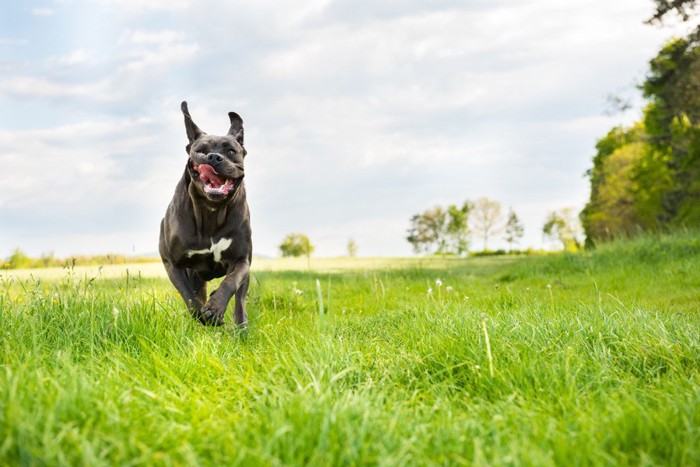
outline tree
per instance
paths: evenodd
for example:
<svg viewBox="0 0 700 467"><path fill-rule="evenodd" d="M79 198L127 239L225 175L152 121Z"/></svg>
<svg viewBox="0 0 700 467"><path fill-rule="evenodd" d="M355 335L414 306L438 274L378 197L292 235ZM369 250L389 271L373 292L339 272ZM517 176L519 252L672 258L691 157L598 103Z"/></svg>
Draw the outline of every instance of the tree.
<svg viewBox="0 0 700 467"><path fill-rule="evenodd" d="M518 243L524 234L524 227L514 211L513 212L512 207L509 211L508 219L505 226L505 239L509 246L509 250L512 251L513 249L513 244Z"/></svg>
<svg viewBox="0 0 700 467"><path fill-rule="evenodd" d="M684 21L686 21L690 18L692 13L697 5L697 0L653 0L656 5L656 10L653 16L647 22L651 23L654 22L661 22L665 16L671 12L673 12Z"/></svg>
<svg viewBox="0 0 700 467"><path fill-rule="evenodd" d="M561 242L565 251L578 251L581 247L581 239L580 241L581 230L580 226L572 208L564 208L562 210L551 212L543 227L543 232L547 237L555 239Z"/></svg>
<svg viewBox="0 0 700 467"><path fill-rule="evenodd" d="M419 253L423 252L427 253L433 251L439 253L444 252L446 242L445 235L447 228L447 213L442 207L437 206L432 209L426 210L421 214L417 214L412 217L410 221L411 224L408 230L406 239L412 245L414 252Z"/></svg>
<svg viewBox="0 0 700 467"><path fill-rule="evenodd" d="M640 121L630 128L615 128L598 142L592 168L588 173L591 184L591 197L581 214L587 245L619 235L630 235L638 232L688 227L695 228L700 225L700 123L700 28L695 34L668 42L649 63L649 70L641 88L648 103ZM678 0L657 0L657 20L673 10L682 17L690 14L697 2Z"/></svg>
<svg viewBox="0 0 700 467"><path fill-rule="evenodd" d="M16 248L8 259L9 264L11 269L28 268L32 266L32 259L25 254L20 248Z"/></svg>
<svg viewBox="0 0 700 467"><path fill-rule="evenodd" d="M453 205L449 205L447 211L447 224L445 233L446 239L446 250L451 253L459 255L467 252L469 247L469 242L470 232L468 224L468 219L472 206L469 201L465 201L461 206Z"/></svg>
<svg viewBox="0 0 700 467"><path fill-rule="evenodd" d="M462 254L468 250L469 238L468 218L472 204L466 201L461 206L455 205L449 205L446 209L440 206L436 206L419 214L414 215L411 219L406 239L413 247L415 253Z"/></svg>
<svg viewBox="0 0 700 467"><path fill-rule="evenodd" d="M503 228L499 225L502 221L501 206L499 202L483 197L476 200L471 211L473 230L480 235L483 240L483 248L487 251L488 240Z"/></svg>
<svg viewBox="0 0 700 467"><path fill-rule="evenodd" d="M661 201L661 212L659 216L663 223L673 226L697 225L700 215L700 189L698 185L700 178L700 33L698 36L674 40L668 43L650 63L650 70L642 87L645 97L651 101L645 113L644 122L651 144L658 157L663 157L670 173L671 183L664 192Z"/></svg>
<svg viewBox="0 0 700 467"><path fill-rule="evenodd" d="M297 233L293 233L286 236L283 241L279 246L280 253L284 257L299 257L303 255L307 256L308 259L314 250L314 246L310 242L309 238L305 234Z"/></svg>
<svg viewBox="0 0 700 467"><path fill-rule="evenodd" d="M348 241L347 246L347 253L349 257L355 257L357 254L357 245L356 241L352 238L351 237Z"/></svg>
<svg viewBox="0 0 700 467"><path fill-rule="evenodd" d="M594 161L594 169L588 172L591 180L591 192L590 199L580 216L586 235L588 244L621 236L629 237L641 229L650 230L655 228L661 205L656 192L665 187L664 167L657 164L649 165L652 149L645 140L646 136L642 123L636 126L621 133L616 129L605 137L611 139L610 144L598 143L599 152ZM646 172L649 167L656 175L647 174L655 181L651 186L646 186L643 179L647 178ZM641 163L646 157L647 163Z"/></svg>

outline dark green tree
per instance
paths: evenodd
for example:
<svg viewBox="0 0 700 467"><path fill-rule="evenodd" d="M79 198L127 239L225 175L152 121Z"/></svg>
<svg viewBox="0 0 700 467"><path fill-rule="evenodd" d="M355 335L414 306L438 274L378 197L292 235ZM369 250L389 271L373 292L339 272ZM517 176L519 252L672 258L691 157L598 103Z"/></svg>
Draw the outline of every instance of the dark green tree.
<svg viewBox="0 0 700 467"><path fill-rule="evenodd" d="M648 165L652 165L659 160L663 160L670 177L670 184L661 196L661 209L657 217L662 224L671 226L696 225L700 217L700 190L698 186L700 175L700 42L697 38L675 39L668 43L650 63L650 71L642 87L645 95L649 100L650 104L645 114L644 123L653 151L648 154L652 160L645 161ZM652 183L642 177L646 171L641 171L639 180L643 185Z"/></svg>

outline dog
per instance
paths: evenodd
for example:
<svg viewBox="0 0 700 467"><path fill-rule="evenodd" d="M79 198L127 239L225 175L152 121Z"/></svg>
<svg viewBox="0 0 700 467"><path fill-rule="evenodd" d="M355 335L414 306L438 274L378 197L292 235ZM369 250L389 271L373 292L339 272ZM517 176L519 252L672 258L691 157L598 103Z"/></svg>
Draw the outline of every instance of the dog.
<svg viewBox="0 0 700 467"><path fill-rule="evenodd" d="M192 316L203 324L217 326L224 324L224 315L230 301L235 293L234 319L237 326L247 328L247 316L245 302L249 284L249 270L252 259L252 232L244 182L244 160L247 152L244 146L243 120L236 112L229 112L230 128L225 136L206 135L194 122L188 110L187 101L181 103L188 143L186 149L188 158L183 175L175 189L174 195L161 222L160 231L159 251L169 278L185 302ZM207 297L207 281L225 276L217 289Z"/></svg>

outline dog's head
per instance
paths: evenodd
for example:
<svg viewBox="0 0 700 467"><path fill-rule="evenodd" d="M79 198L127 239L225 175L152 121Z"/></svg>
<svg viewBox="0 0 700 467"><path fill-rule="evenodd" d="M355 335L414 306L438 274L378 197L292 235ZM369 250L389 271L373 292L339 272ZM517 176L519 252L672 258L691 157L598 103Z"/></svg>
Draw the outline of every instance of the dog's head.
<svg viewBox="0 0 700 467"><path fill-rule="evenodd" d="M187 103L183 101L180 107L183 113L188 141L186 148L189 158L187 169L192 180L199 193L210 201L217 202L227 201L233 196L242 182L244 175L244 158L247 150L243 147L244 139L243 121L236 112L229 112L230 128L227 135L222 136L208 135L195 124L188 111Z"/></svg>

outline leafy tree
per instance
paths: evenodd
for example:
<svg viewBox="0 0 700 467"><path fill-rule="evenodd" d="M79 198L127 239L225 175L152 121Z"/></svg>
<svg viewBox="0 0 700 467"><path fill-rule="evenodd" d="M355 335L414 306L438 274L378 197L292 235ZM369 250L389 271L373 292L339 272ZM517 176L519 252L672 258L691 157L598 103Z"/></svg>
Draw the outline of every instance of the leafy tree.
<svg viewBox="0 0 700 467"><path fill-rule="evenodd" d="M700 217L700 187L698 186L700 177L700 28L696 33L684 38L672 40L650 61L649 72L642 86L643 94L650 102L644 117L644 123L657 159L662 158L666 161L670 182L662 194L659 218L663 223L673 227L678 226L696 225ZM686 13L691 11L696 2L662 2L673 8L685 8Z"/></svg>
<svg viewBox="0 0 700 467"><path fill-rule="evenodd" d="M650 149L642 140L619 145L604 153L599 152L597 165L591 173L591 198L581 214L581 219L588 239L595 240L606 239L622 235L626 236L635 232L640 226L640 219L638 214L637 197L639 184L635 180L635 173L641 160ZM652 212L659 211L657 206Z"/></svg>
<svg viewBox="0 0 700 467"><path fill-rule="evenodd" d="M459 255L467 252L469 247L469 242L470 232L468 222L469 216L472 206L469 201L465 201L462 206L452 205L448 205L447 212L446 240L447 250L452 253Z"/></svg>
<svg viewBox="0 0 700 467"><path fill-rule="evenodd" d="M420 214L412 216L406 239L412 245L414 252L419 253L423 252L427 253L432 251L440 253L444 252L446 245L446 240L445 236L447 229L447 212L439 205Z"/></svg>
<svg viewBox="0 0 700 467"><path fill-rule="evenodd" d="M437 206L422 213L412 216L406 238L416 253L461 254L468 250L470 233L468 225L468 219L472 204L466 201L461 206L455 205L449 205L446 209L441 206Z"/></svg>
<svg viewBox="0 0 700 467"><path fill-rule="evenodd" d="M284 257L299 257L303 255L309 257L314 250L314 248L309 239L305 234L297 233L293 233L286 236L283 241L279 246L280 253Z"/></svg>
<svg viewBox="0 0 700 467"><path fill-rule="evenodd" d="M577 251L582 247L580 238L581 232L579 221L574 214L574 210L570 208L564 208L562 210L551 212L543 227L543 232L547 237L555 239L561 242L565 251Z"/></svg>
<svg viewBox="0 0 700 467"><path fill-rule="evenodd" d="M33 265L33 260L23 252L20 248L16 248L8 259L9 264L11 269L15 269L28 268Z"/></svg>
<svg viewBox="0 0 700 467"><path fill-rule="evenodd" d="M483 240L483 248L487 251L488 240L494 235L501 231L503 226L499 225L502 221L501 206L499 202L483 197L475 200L471 213L473 229L476 233L480 235Z"/></svg>
<svg viewBox="0 0 700 467"><path fill-rule="evenodd" d="M524 234L524 227L520 220L516 214L511 208L509 211L508 219L505 226L505 239L509 246L509 250L512 251L513 249L513 244L518 243Z"/></svg>
<svg viewBox="0 0 700 467"><path fill-rule="evenodd" d="M587 236L587 244L619 234L629 235L638 231L700 226L700 29L687 37L673 40L666 44L649 63L649 71L641 87L645 98L649 101L641 121L630 128L615 128L598 142L592 168L588 173L591 183L591 198L581 214L581 220ZM659 20L673 11L685 20L696 10L697 2L680 0L656 0L657 10L654 19Z"/></svg>
<svg viewBox="0 0 700 467"><path fill-rule="evenodd" d="M686 21L690 18L692 13L697 5L697 0L653 0L656 5L656 10L652 17L648 22L659 22L670 13L673 12L682 19Z"/></svg>
<svg viewBox="0 0 700 467"><path fill-rule="evenodd" d="M347 246L347 253L349 257L355 257L357 254L357 245L356 241L352 238L351 237L348 241Z"/></svg>

